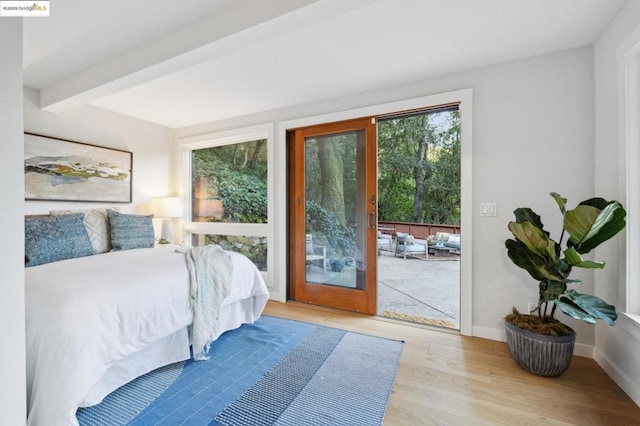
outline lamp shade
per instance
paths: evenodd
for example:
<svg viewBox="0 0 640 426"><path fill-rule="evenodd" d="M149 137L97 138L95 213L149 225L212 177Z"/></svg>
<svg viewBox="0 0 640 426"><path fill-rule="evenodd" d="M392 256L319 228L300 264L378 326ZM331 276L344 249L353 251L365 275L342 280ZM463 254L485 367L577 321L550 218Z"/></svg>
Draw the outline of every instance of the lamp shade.
<svg viewBox="0 0 640 426"><path fill-rule="evenodd" d="M153 213L155 217L160 218L167 218L182 217L182 212L181 201L179 197L160 197L151 199L151 213Z"/></svg>

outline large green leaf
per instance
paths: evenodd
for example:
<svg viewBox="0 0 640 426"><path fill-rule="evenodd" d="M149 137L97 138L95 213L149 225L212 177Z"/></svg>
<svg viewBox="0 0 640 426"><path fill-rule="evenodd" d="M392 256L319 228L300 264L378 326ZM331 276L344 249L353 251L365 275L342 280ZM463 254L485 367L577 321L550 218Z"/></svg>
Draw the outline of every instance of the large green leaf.
<svg viewBox="0 0 640 426"><path fill-rule="evenodd" d="M554 301L555 304L561 308L561 311L575 319L582 320L587 323L592 324L596 324L597 320L579 306L572 301L568 299L564 298L564 299L561 298Z"/></svg>
<svg viewBox="0 0 640 426"><path fill-rule="evenodd" d="M589 233L599 214L599 210L593 206L583 205L579 205L575 209L567 211L564 218L564 227L570 235L569 244L576 247L586 236Z"/></svg>
<svg viewBox="0 0 640 426"><path fill-rule="evenodd" d="M566 211L566 205L567 199L562 197L557 193L551 191L550 195L554 198L558 205L562 214L564 215Z"/></svg>
<svg viewBox="0 0 640 426"><path fill-rule="evenodd" d="M575 248L578 253L587 253L597 246L615 235L624 228L626 224L625 220L626 212L619 203L614 201L608 204L604 209L600 210L596 206L585 204L581 204L574 209L566 212L564 220L564 227L570 234L568 245Z"/></svg>
<svg viewBox="0 0 640 426"><path fill-rule="evenodd" d="M577 250L581 253L587 253L605 241L611 238L620 232L626 225L625 216L626 218L626 212L622 206L617 202L613 202L601 211L592 228L593 232L590 232L581 243Z"/></svg>
<svg viewBox="0 0 640 426"><path fill-rule="evenodd" d="M537 214L529 208L517 208L514 212L515 217L517 223L529 222L542 231L548 238L549 232L545 231L539 215Z"/></svg>
<svg viewBox="0 0 640 426"><path fill-rule="evenodd" d="M608 205L613 202L611 202L599 197L595 197L583 201L578 204L581 205L587 205L592 206L598 209L598 210L602 210Z"/></svg>
<svg viewBox="0 0 640 426"><path fill-rule="evenodd" d="M543 257L548 257L555 262L556 257L555 250L555 242L549 239L547 235L539 228L530 222L516 223L518 222L509 222L508 227L517 240L523 243L533 253Z"/></svg>
<svg viewBox="0 0 640 426"><path fill-rule="evenodd" d="M574 290L569 290L557 300L555 302L561 309L566 314L574 318L593 324L599 319L604 321L610 325L614 325L614 321L618 318L615 307L608 304L598 297L579 293Z"/></svg>
<svg viewBox="0 0 640 426"><path fill-rule="evenodd" d="M539 304L547 302L554 301L560 297L566 290L566 285L564 282L556 281L546 281L544 280L539 283Z"/></svg>
<svg viewBox="0 0 640 426"><path fill-rule="evenodd" d="M579 253L572 247L570 247L564 251L565 259L570 265L585 268L597 269L601 269L605 267L605 262L587 261L583 260Z"/></svg>
<svg viewBox="0 0 640 426"><path fill-rule="evenodd" d="M510 239L505 241L505 245L508 251L509 258L519 267L526 270L536 281L549 280L557 281L562 280L553 265L546 262L546 258L530 251L526 245L520 241Z"/></svg>

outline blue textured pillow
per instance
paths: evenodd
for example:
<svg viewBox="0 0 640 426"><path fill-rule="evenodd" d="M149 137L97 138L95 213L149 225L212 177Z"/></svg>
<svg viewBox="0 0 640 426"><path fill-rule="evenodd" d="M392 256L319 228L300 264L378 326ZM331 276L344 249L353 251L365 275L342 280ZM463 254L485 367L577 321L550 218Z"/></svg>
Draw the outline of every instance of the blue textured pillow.
<svg viewBox="0 0 640 426"><path fill-rule="evenodd" d="M25 218L25 266L29 267L61 260L92 255L94 251L83 223L84 214L78 213L65 215L29 218Z"/></svg>
<svg viewBox="0 0 640 426"><path fill-rule="evenodd" d="M119 251L140 248L145 248L154 247L155 243L155 237L152 220L153 215L144 216L140 215L124 214L108 209L107 212L109 218L111 233L111 243L112 247L111 251Z"/></svg>

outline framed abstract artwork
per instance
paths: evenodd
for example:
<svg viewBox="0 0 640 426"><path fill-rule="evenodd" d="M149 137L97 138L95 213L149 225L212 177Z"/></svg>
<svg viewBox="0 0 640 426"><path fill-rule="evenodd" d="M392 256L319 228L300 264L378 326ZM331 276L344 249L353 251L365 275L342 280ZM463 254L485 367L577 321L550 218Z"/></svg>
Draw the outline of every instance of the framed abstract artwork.
<svg viewBox="0 0 640 426"><path fill-rule="evenodd" d="M24 148L24 164L25 200L75 201L94 202L127 203L132 202L132 152L98 146L30 133L25 133Z"/></svg>

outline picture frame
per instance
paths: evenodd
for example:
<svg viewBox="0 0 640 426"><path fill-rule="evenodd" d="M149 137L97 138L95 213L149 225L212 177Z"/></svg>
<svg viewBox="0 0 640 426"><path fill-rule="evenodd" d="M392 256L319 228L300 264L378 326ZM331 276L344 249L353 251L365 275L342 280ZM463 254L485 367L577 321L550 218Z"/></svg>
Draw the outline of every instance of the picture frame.
<svg viewBox="0 0 640 426"><path fill-rule="evenodd" d="M31 133L24 132L24 166L25 200L69 201L88 202L132 203L132 178L133 156L132 152Z"/></svg>

